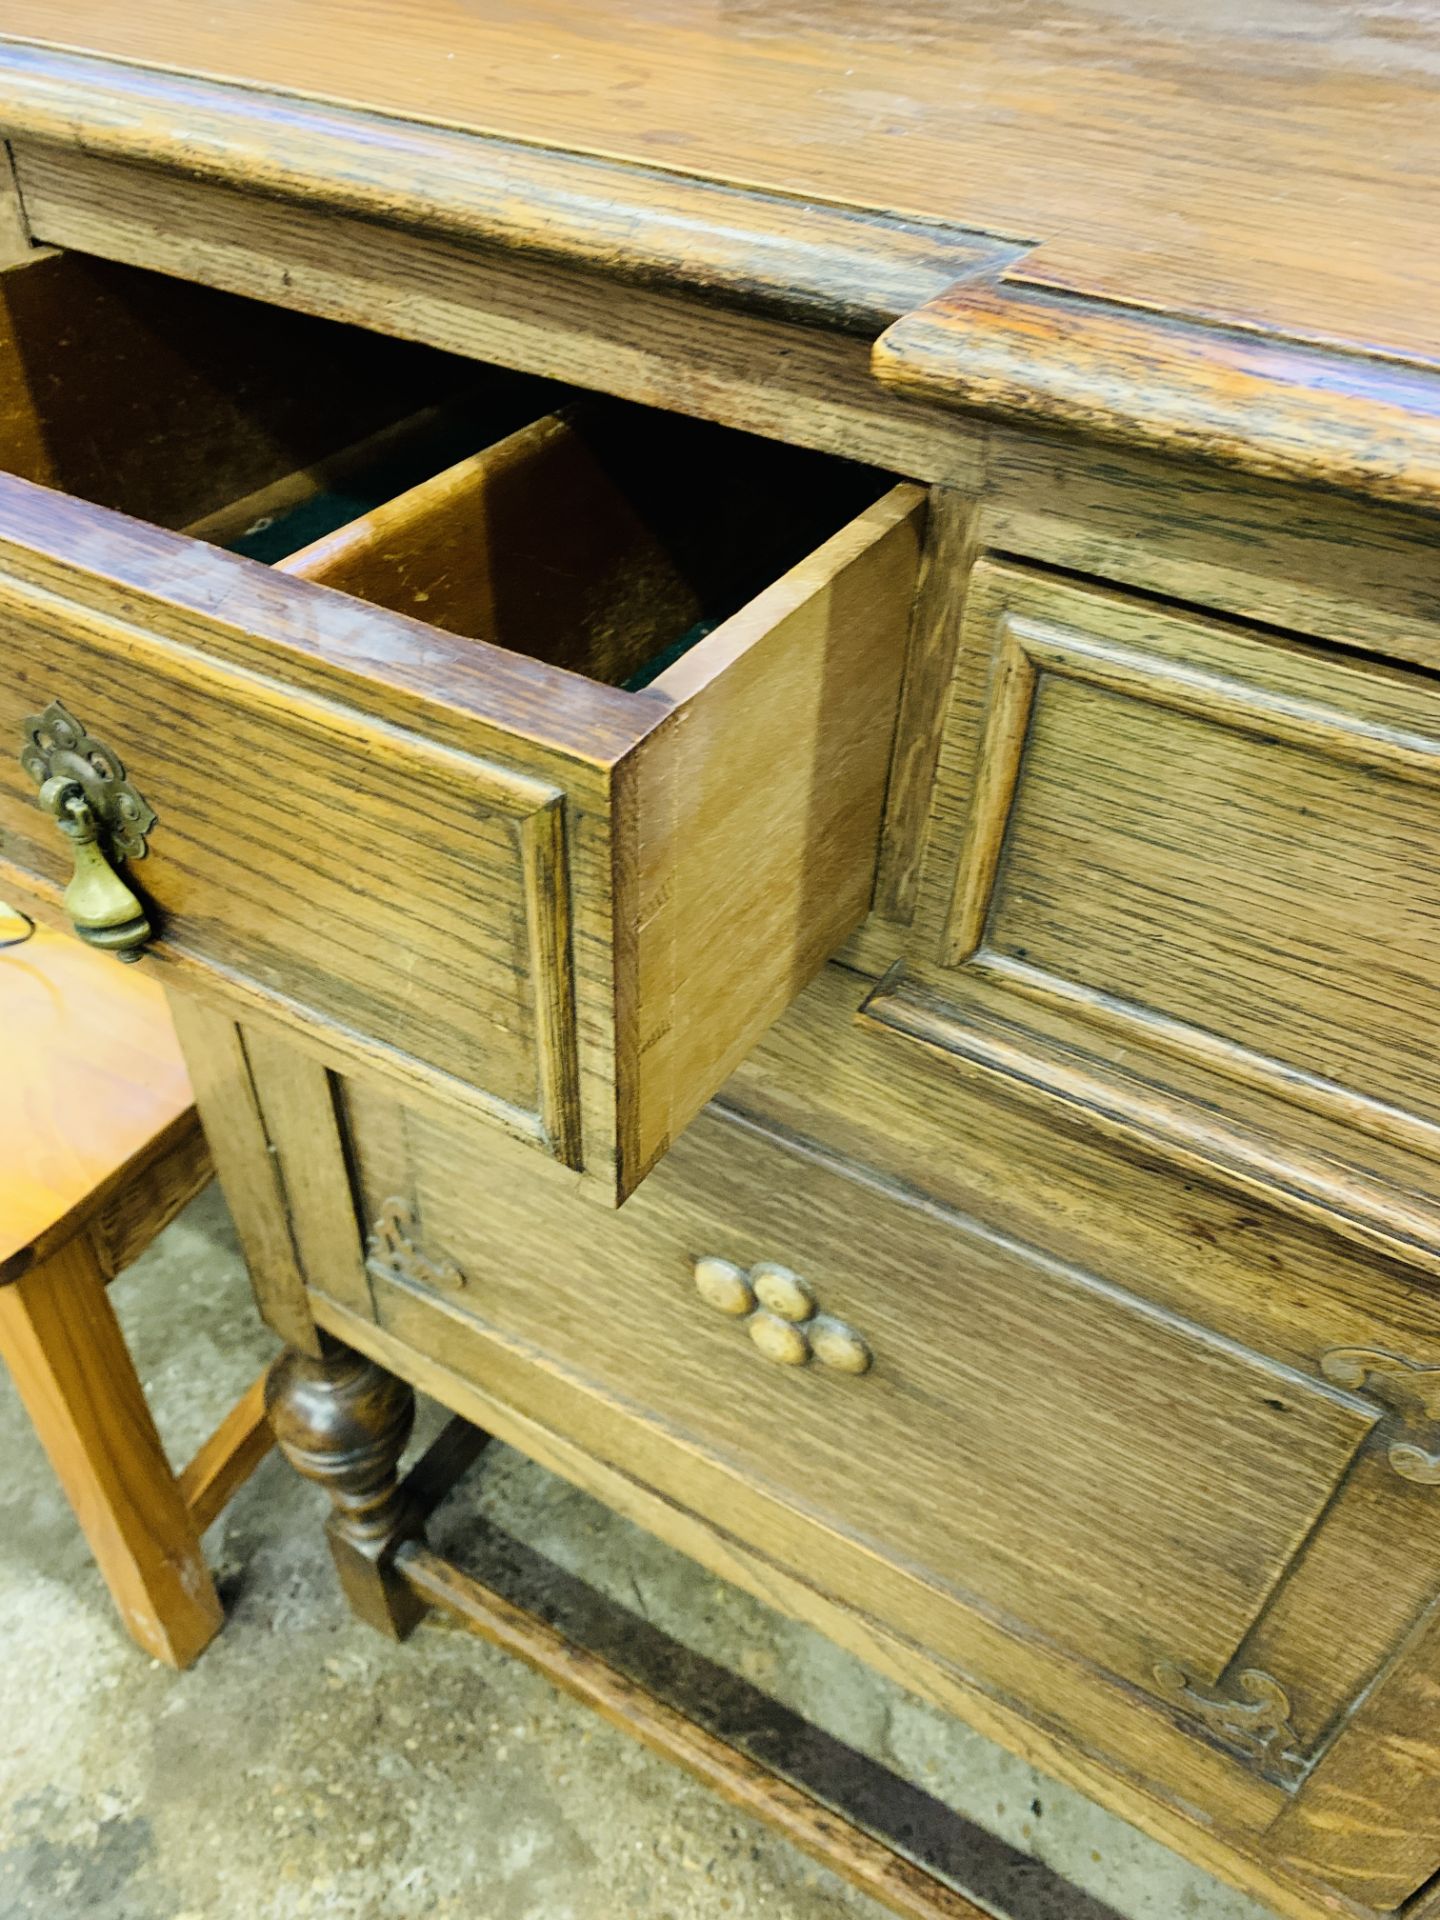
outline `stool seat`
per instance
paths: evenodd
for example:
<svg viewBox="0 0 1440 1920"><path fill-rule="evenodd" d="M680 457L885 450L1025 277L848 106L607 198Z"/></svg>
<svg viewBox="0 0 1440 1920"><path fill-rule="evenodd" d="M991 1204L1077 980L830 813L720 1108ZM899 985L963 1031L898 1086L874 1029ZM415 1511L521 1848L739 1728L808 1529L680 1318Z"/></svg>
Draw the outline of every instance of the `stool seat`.
<svg viewBox="0 0 1440 1920"><path fill-rule="evenodd" d="M67 936L37 929L0 907L0 1350L130 1634L152 1655L178 1667L189 1664L220 1627L222 1612L199 1537L272 1444L257 1378L178 1477L167 1460L105 1287L208 1182L212 1169L164 995L153 982Z"/></svg>
<svg viewBox="0 0 1440 1920"><path fill-rule="evenodd" d="M18 1274L84 1225L137 1173L188 1143L194 1162L196 1192L210 1174L186 1072L163 993L153 981L70 938L38 927L32 936L0 951L0 1280ZM0 916L0 942L25 923Z"/></svg>

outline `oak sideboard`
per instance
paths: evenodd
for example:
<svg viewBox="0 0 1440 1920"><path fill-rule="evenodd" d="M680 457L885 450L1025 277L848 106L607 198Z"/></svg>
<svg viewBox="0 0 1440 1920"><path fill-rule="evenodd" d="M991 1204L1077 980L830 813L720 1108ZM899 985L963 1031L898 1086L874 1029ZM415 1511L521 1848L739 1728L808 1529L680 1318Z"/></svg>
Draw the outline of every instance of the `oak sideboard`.
<svg viewBox="0 0 1440 1920"><path fill-rule="evenodd" d="M979 1910L507 1607L426 1544L425 1506L493 1433L1295 1919L1440 1916L1440 67L1440 13L1284 0L1243 14L1126 4L694 0L213 0L1 4L0 890L165 982L262 1312L287 1344L270 1389L280 1444L332 1497L331 1545L352 1603L398 1637L434 1605L516 1649L914 1916ZM460 1416L418 1476L397 1477L417 1387Z"/></svg>

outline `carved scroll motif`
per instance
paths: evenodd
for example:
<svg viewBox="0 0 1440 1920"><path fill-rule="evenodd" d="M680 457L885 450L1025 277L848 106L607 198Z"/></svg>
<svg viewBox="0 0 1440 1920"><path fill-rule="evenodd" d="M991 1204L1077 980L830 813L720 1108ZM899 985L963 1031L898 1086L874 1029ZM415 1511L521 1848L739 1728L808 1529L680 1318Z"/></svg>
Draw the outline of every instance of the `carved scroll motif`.
<svg viewBox="0 0 1440 1920"><path fill-rule="evenodd" d="M1388 1407L1401 1431L1389 1440L1386 1456L1389 1465L1400 1477L1422 1486L1440 1486L1440 1368L1424 1367L1384 1351L1360 1348L1345 1348L1328 1351L1321 1359L1321 1371L1331 1382L1350 1389L1365 1391Z"/></svg>
<svg viewBox="0 0 1440 1920"><path fill-rule="evenodd" d="M366 1240L366 1269L374 1277L449 1292L460 1291L466 1284L465 1275L447 1257L431 1258L413 1240L413 1222L404 1201L393 1197L383 1202L381 1214Z"/></svg>
<svg viewBox="0 0 1440 1920"><path fill-rule="evenodd" d="M1296 1733L1290 1723L1291 1704L1281 1684L1259 1669L1245 1669L1235 1676L1233 1694L1209 1693L1195 1686L1177 1664L1163 1660L1152 1670L1160 1692L1200 1720L1215 1737L1255 1761L1277 1779L1291 1784L1305 1767Z"/></svg>

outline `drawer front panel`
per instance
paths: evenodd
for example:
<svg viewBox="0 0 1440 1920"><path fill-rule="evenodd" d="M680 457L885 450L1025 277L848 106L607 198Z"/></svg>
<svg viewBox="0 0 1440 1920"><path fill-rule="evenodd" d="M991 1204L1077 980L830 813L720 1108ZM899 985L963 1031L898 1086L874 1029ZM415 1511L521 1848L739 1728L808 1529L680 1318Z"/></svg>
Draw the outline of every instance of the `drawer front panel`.
<svg viewBox="0 0 1440 1920"><path fill-rule="evenodd" d="M129 778L158 816L146 859L129 870L154 903L164 948L326 1033L493 1109L513 1127L567 1154L575 1069L568 974L561 793L510 768L446 749L374 718L221 665L94 614L64 620L7 592L7 668L0 690L0 737L19 740L24 722L58 696L80 722L123 757ZM13 755L3 765L7 858L23 871L62 882L67 868L64 844Z"/></svg>
<svg viewBox="0 0 1440 1920"><path fill-rule="evenodd" d="M1354 1461L1378 1415L1352 1396L1240 1348L1078 1271L931 1209L913 1207L736 1121L705 1115L623 1213L577 1238L569 1199L550 1182L476 1175L467 1145L438 1121L359 1096L349 1106L355 1156L374 1233L372 1271L534 1348L657 1418L704 1450L967 1606L990 1609L1158 1699L1224 1686L1227 1670ZM725 1309L725 1288L788 1286L763 1270L774 1261L809 1287L823 1320L786 1321L783 1301L757 1325ZM848 1332L874 1356L868 1372L849 1372ZM1296 1765L1277 1748L1252 1755L1266 1772Z"/></svg>
<svg viewBox="0 0 1440 1920"><path fill-rule="evenodd" d="M1130 1046L1206 1065L1431 1152L1440 1144L1440 1050L1413 1041L1440 1032L1440 691L1422 676L1321 652L1016 567L985 563L975 568L942 770L941 960L1025 999L1074 1012Z"/></svg>

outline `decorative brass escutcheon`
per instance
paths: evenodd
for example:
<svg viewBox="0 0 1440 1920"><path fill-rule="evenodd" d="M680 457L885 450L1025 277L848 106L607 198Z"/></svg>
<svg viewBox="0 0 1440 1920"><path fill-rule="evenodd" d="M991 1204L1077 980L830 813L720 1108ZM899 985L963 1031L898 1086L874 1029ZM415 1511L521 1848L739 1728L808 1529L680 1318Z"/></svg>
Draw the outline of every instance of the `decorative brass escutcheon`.
<svg viewBox="0 0 1440 1920"><path fill-rule="evenodd" d="M38 803L55 821L70 845L74 872L62 899L76 932L91 945L113 952L123 961L135 961L153 933L141 901L116 870L116 861L142 859L147 851L146 836L157 820L153 811L127 779L120 759L55 700L41 713L25 720L21 765L39 786Z"/></svg>

